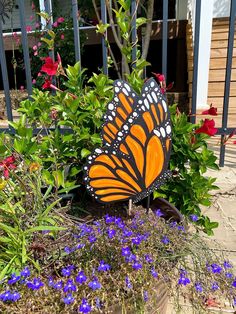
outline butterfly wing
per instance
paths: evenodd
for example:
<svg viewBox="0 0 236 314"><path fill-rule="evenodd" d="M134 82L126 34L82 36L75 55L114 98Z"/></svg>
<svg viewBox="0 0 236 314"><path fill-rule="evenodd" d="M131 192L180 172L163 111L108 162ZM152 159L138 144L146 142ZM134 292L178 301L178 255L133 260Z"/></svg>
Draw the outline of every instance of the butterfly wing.
<svg viewBox="0 0 236 314"><path fill-rule="evenodd" d="M133 107L138 97L138 96L132 89L129 84L125 82L117 79L114 83L114 96L112 100L108 104L108 108L106 113L104 116L105 121L103 125L102 132L103 145L112 146L113 142L117 137L119 132L123 126L128 120L134 109Z"/></svg>
<svg viewBox="0 0 236 314"><path fill-rule="evenodd" d="M97 200L103 203L131 199L135 202L140 200L148 195L163 182L167 175L167 169L170 153L171 129L169 112L164 98L158 86L155 81L151 79L146 82L143 88L141 97L134 97L132 110L123 122L110 142L102 149L95 150L94 154L89 157L88 162L85 168L85 180L89 191ZM124 88L121 85L120 89Z"/></svg>

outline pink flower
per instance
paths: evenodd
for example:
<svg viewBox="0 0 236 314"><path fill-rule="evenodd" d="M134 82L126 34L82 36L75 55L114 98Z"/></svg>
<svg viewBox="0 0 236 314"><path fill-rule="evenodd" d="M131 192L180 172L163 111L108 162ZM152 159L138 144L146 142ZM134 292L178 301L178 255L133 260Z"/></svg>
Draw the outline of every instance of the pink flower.
<svg viewBox="0 0 236 314"><path fill-rule="evenodd" d="M40 72L39 71L37 75L38 77L42 76L42 73Z"/></svg>
<svg viewBox="0 0 236 314"><path fill-rule="evenodd" d="M38 49L37 45L35 45L31 48L34 50L37 50Z"/></svg>
<svg viewBox="0 0 236 314"><path fill-rule="evenodd" d="M36 21L35 26L36 29L40 27L40 23L38 21L37 23Z"/></svg>
<svg viewBox="0 0 236 314"><path fill-rule="evenodd" d="M63 40L64 40L65 37L64 34L61 34L60 39Z"/></svg>
<svg viewBox="0 0 236 314"><path fill-rule="evenodd" d="M39 48L42 44L41 42L38 42L37 46L38 45Z"/></svg>
<svg viewBox="0 0 236 314"><path fill-rule="evenodd" d="M236 141L233 141L233 144L236 144Z"/></svg>
<svg viewBox="0 0 236 314"><path fill-rule="evenodd" d="M152 72L152 74L156 77L159 82L164 82L165 80L165 76L162 74Z"/></svg>
<svg viewBox="0 0 236 314"><path fill-rule="evenodd" d="M35 18L34 17L32 14L30 17L30 21L31 21Z"/></svg>
<svg viewBox="0 0 236 314"><path fill-rule="evenodd" d="M197 134L202 133L204 133L210 136L214 136L217 132L217 128L215 128L215 121L213 119L209 120L210 119L205 119L201 127L195 130L196 135Z"/></svg>
<svg viewBox="0 0 236 314"><path fill-rule="evenodd" d="M34 78L32 81L32 84L36 84L36 80Z"/></svg>
<svg viewBox="0 0 236 314"><path fill-rule="evenodd" d="M36 51L34 51L34 56L37 56L38 54L38 52Z"/></svg>
<svg viewBox="0 0 236 314"><path fill-rule="evenodd" d="M57 20L58 23L62 23L66 20L62 17L59 17Z"/></svg>
<svg viewBox="0 0 236 314"><path fill-rule="evenodd" d="M53 23L52 26L54 27L58 27L58 22L57 21Z"/></svg>
<svg viewBox="0 0 236 314"><path fill-rule="evenodd" d="M26 27L26 31L28 32L32 31L32 26L28 25Z"/></svg>
<svg viewBox="0 0 236 314"><path fill-rule="evenodd" d="M32 2L31 7L32 10L36 10L34 9L36 8L34 2Z"/></svg>
<svg viewBox="0 0 236 314"><path fill-rule="evenodd" d="M17 38L17 33L15 32L13 32L13 38L17 39L15 38Z"/></svg>
<svg viewBox="0 0 236 314"><path fill-rule="evenodd" d="M25 89L23 85L21 85L20 88L21 91L25 91L23 90Z"/></svg>
<svg viewBox="0 0 236 314"><path fill-rule="evenodd" d="M3 175L7 180L9 177L10 171L8 170L14 169L16 168L15 159L16 158L13 155L6 158L1 162L0 163L0 169L3 170Z"/></svg>

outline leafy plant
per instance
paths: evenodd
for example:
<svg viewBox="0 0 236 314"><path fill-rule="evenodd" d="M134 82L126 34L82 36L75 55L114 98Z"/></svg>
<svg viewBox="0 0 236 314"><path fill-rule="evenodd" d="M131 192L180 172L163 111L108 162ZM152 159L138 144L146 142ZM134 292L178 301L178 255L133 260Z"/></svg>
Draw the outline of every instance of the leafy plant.
<svg viewBox="0 0 236 314"><path fill-rule="evenodd" d="M215 163L217 158L211 150L207 146L207 140L209 136L203 133L196 134L195 131L198 126L189 122L187 114L176 111L176 105L171 107L172 133L172 150L170 160L170 168L172 175L165 185L161 186L159 190L154 192L154 197L164 197L172 203L186 216L191 218L194 214L197 220L196 225L203 228L204 231L209 235L213 235L213 229L218 226L218 222L211 222L209 218L201 214L202 211L201 206L211 206L211 196L210 191L219 188L214 183L216 179L204 175L208 169L219 170L218 165Z"/></svg>
<svg viewBox="0 0 236 314"><path fill-rule="evenodd" d="M52 186L46 186L42 178L41 166L35 162L27 163L21 159L20 155L16 154L6 158L0 163L3 170L4 179L1 179L0 186L0 281L8 273L13 271L16 268L21 268L26 264L32 264L39 270L39 265L34 253L33 246L34 242L43 243L43 236L42 232L51 232L51 236L56 236L56 232L63 229L60 225L62 220L60 216L60 198L54 193ZM43 189L46 192L42 193Z"/></svg>

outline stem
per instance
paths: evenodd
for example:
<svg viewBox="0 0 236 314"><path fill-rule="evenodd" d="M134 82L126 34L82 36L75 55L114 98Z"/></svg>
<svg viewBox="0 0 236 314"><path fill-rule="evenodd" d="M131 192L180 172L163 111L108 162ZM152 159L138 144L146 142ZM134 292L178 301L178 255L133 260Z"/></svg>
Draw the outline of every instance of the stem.
<svg viewBox="0 0 236 314"><path fill-rule="evenodd" d="M150 44L150 40L152 29L152 22L154 7L154 0L150 0L148 1L147 16L147 22L145 31L144 44L143 48L142 57L141 58L146 60L148 52L149 44Z"/></svg>

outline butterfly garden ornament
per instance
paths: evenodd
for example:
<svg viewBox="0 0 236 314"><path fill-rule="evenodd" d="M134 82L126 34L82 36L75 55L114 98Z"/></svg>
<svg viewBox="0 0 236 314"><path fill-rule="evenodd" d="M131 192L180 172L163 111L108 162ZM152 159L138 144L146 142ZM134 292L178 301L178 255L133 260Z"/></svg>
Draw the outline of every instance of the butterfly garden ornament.
<svg viewBox="0 0 236 314"><path fill-rule="evenodd" d="M154 79L150 79L145 82L140 96L138 95L129 84L121 80L114 81L114 97L108 104L108 108L104 118L104 122L101 134L103 142L103 146L94 150L94 152L88 157L87 162L84 168L85 173L84 180L88 191L96 200L102 203L113 203L113 202L130 200L137 202L148 196L165 181L168 175L168 164L170 156L171 144L171 130L170 113L165 98L161 92L160 88Z"/></svg>

